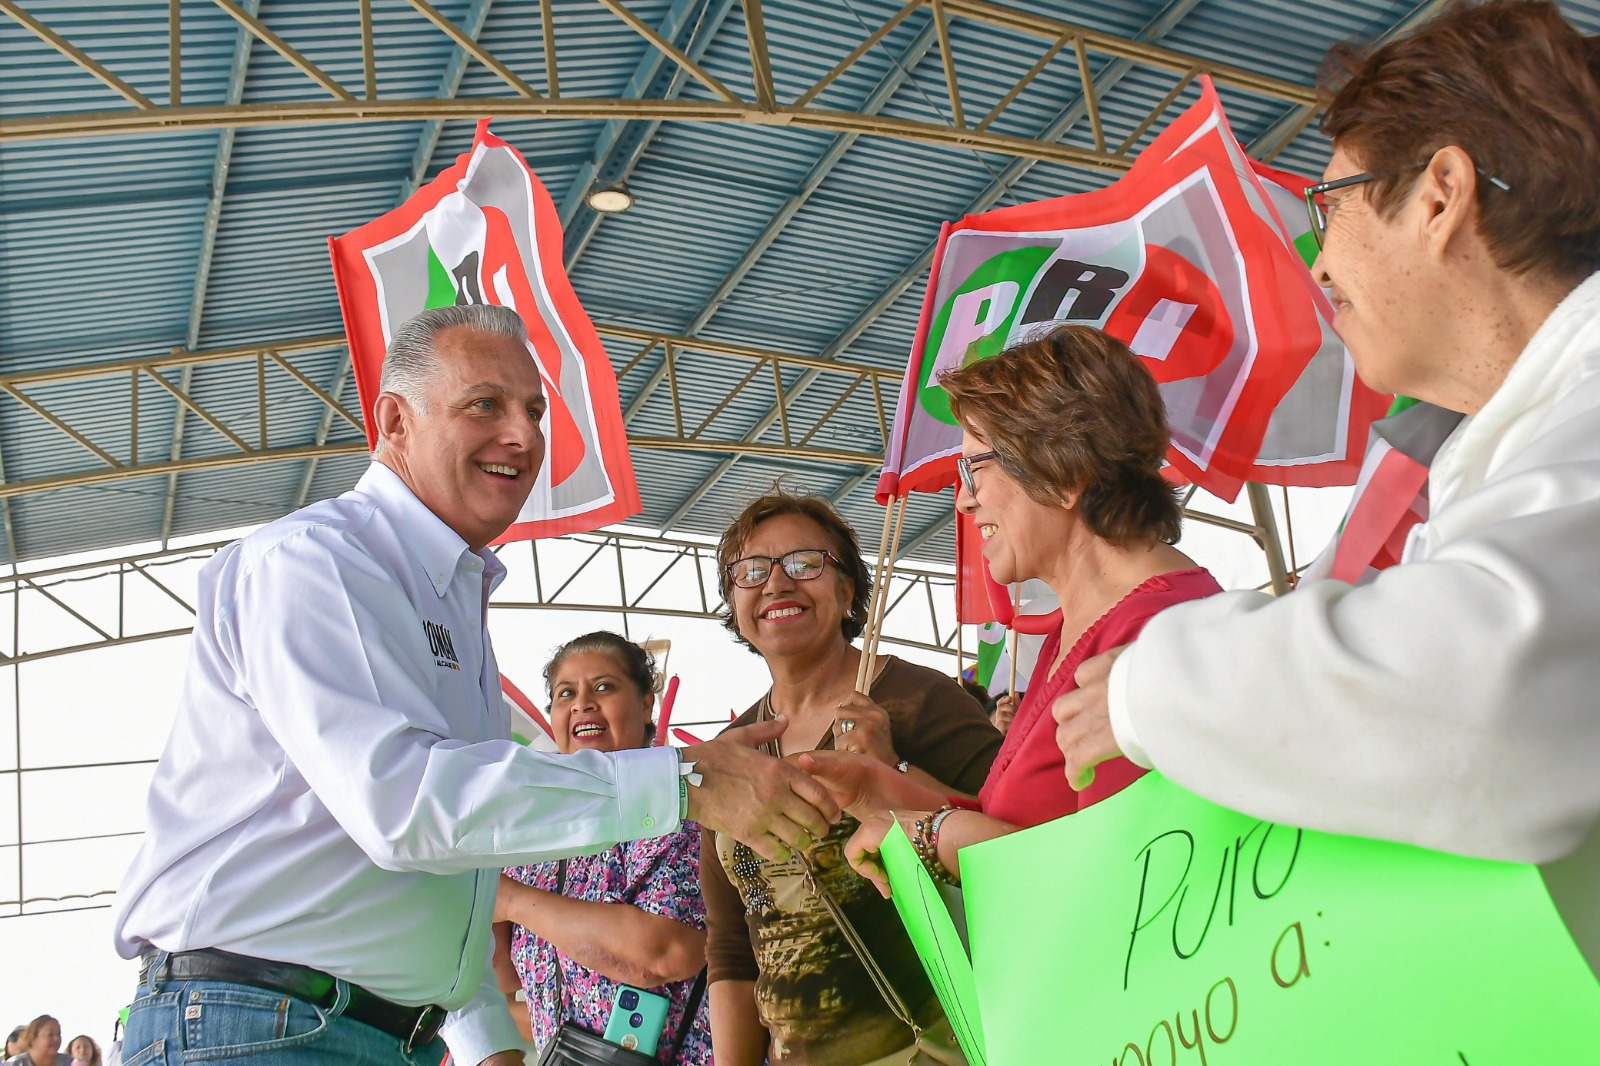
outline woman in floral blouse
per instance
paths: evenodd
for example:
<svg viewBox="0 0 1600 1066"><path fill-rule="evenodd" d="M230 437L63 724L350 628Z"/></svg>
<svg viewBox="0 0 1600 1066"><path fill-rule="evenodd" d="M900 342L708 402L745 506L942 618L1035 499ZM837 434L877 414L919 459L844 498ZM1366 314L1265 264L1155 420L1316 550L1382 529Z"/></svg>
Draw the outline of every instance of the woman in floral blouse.
<svg viewBox="0 0 1600 1066"><path fill-rule="evenodd" d="M673 835L619 844L599 854L506 869L500 883L495 920L512 922L511 956L526 996L533 1038L542 1047L568 1019L596 1034L605 1030L618 984L628 984L667 997L671 1004L658 1048L659 1060L691 1066L712 1062L707 998L700 995L695 1020L676 1059L671 1047L705 960L705 910L699 883L700 831L695 823L685 822ZM644 747L652 741L656 664L642 648L619 635L601 631L579 637L558 649L545 669L555 742L563 753ZM555 966L560 965L561 985L555 981Z"/></svg>

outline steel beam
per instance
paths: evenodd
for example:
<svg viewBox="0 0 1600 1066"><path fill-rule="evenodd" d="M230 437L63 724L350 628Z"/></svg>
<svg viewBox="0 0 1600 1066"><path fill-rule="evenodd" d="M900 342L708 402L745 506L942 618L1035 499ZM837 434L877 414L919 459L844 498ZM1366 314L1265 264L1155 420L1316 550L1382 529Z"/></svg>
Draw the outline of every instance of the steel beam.
<svg viewBox="0 0 1600 1066"><path fill-rule="evenodd" d="M404 203L420 186L435 152L444 124L442 119L423 123L413 150L407 178L401 182L395 206ZM442 99L455 98L465 74L469 51L456 42L435 94ZM493 0L474 0L459 30L475 41L486 22ZM304 505L314 482L319 460L315 456L307 461L295 499L296 508ZM335 378L332 394L340 402L349 379L351 364L348 354ZM325 444L332 429L335 410L331 404L324 412L315 439L317 446ZM364 43L364 49L371 47L369 41ZM376 95L369 91L369 99Z"/></svg>
<svg viewBox="0 0 1600 1066"><path fill-rule="evenodd" d="M802 129L876 135L941 147L1056 162L1114 174L1127 170L1133 160L1125 156L986 131L955 129L935 123L814 108L781 107L768 113L752 105L693 100L641 100L562 97L559 101L515 99L384 100L346 104L341 101L292 101L226 106L194 106L0 119L0 142L123 135L194 129L377 122L410 122L434 119L477 119L488 113L503 119L549 119L741 122L756 125L787 125Z"/></svg>
<svg viewBox="0 0 1600 1066"><path fill-rule="evenodd" d="M249 2L243 7L237 0L212 0L215 4L254 36L270 47L297 69L336 99L346 104L358 104L357 99L333 78L307 59L281 37L260 21L254 13L247 9ZM258 1L254 6L259 7Z"/></svg>
<svg viewBox="0 0 1600 1066"><path fill-rule="evenodd" d="M224 201L236 131L229 127L221 132L209 188L209 196L202 231L184 345L190 351L198 347L204 306ZM237 30L225 101L231 107L240 103L249 66L254 36L245 25ZM174 473L168 477L164 500L160 540L164 546L169 538L176 505L178 475ZM180 461L187 413L182 402L175 402L170 461ZM260 0L244 0L243 10L252 20L259 14ZM180 375L180 388L186 394L191 386L191 369L185 366Z"/></svg>
<svg viewBox="0 0 1600 1066"><path fill-rule="evenodd" d="M3 527L6 552L6 561L11 567L14 574L16 572L18 555L14 523L9 498L0 498L0 523ZM0 451L0 487L6 483L5 465L3 451Z"/></svg>
<svg viewBox="0 0 1600 1066"><path fill-rule="evenodd" d="M1269 572L1269 581L1274 595L1285 595L1291 590L1291 576L1285 563L1284 554L1270 497L1266 486L1258 483L1247 483L1246 490L1256 527L1252 535L1265 554Z"/></svg>
<svg viewBox="0 0 1600 1066"><path fill-rule="evenodd" d="M1275 120L1247 146L1247 152L1268 163L1285 149L1310 123L1320 108L1318 102L1305 102L1289 108ZM1447 0L1421 0L1408 13L1375 39L1374 47L1379 46L1414 29L1432 19Z"/></svg>
<svg viewBox="0 0 1600 1066"><path fill-rule="evenodd" d="M199 352L178 349L166 356L0 375L0 391L17 398L32 417L41 419L89 449L103 465L29 480L0 483L0 501L30 493L143 477L166 476L171 480L183 473L264 462L313 461L331 457L366 454L366 438L329 443L327 432L319 431L312 442L281 443L277 448L250 444L240 433L260 433L229 425L188 396L180 380L196 368L252 361L258 369L254 379L257 419L268 400L268 370L276 387L289 378L327 407L323 428L330 427L335 418L360 431L363 419L342 404L344 373L333 394L322 388L291 361L290 357L344 346L344 337L332 335ZM27 387L90 380L127 382L130 421L144 375L166 390L184 413L193 411L236 449L230 452L195 458L172 457L158 462L143 462L131 451L126 462L90 441L26 391ZM631 327L598 324L599 333L628 341L670 345L675 351L696 351L748 362L756 372L746 377L747 383L760 380L764 368L839 376L858 386L872 379L875 393L899 381L900 372L867 365L821 359L731 343L656 333ZM811 435L836 414L837 406L818 419L800 443L780 445L703 436L712 418L689 431L682 411L675 405L676 436L630 435L630 445L642 449L781 458L872 469L882 464L882 452L819 448L808 442ZM309 489L309 467L301 482L299 498L302 503ZM786 405L793 397L769 385ZM179 370L180 383L174 384L168 375Z"/></svg>
<svg viewBox="0 0 1600 1066"><path fill-rule="evenodd" d="M838 136L820 156L798 188L773 214L767 224L717 286L712 295L683 329L684 334L696 335L705 327L770 246L775 242L789 222L811 198L861 135L852 133ZM859 113L866 115L877 114L909 78L909 71L925 56L937 39L935 26L929 21L863 104ZM664 369L657 369L624 412L624 422L631 420L649 399L664 377ZM697 495L685 501L668 520L664 528L671 528L703 495L710 485L702 484Z"/></svg>
<svg viewBox="0 0 1600 1066"><path fill-rule="evenodd" d="M593 167L580 172L569 189L562 208L571 212L563 215L564 239L564 261L569 272L587 248L602 222L602 215L587 207L587 194L597 179L624 183L642 160L660 126L660 121L652 121L632 130L626 122L608 122L596 139ZM706 0L683 54L691 63L703 58L732 10L734 0ZM661 48L655 48L644 57L635 73L635 78L658 76L669 56ZM687 71L680 65L662 92L662 100L677 100L687 82ZM675 5L664 22L662 31L649 38L667 41L683 31L674 24L679 5Z"/></svg>
<svg viewBox="0 0 1600 1066"><path fill-rule="evenodd" d="M886 310L929 269L938 242L934 241L898 275L822 352L820 358L830 361L844 352ZM982 192L957 215L977 213L991 208L1035 162L1016 158ZM1136 40L1154 40L1168 33L1198 4L1199 0L1173 0L1142 29ZM719 463L708 476L675 511L662 528L666 532L736 464L738 455L731 455ZM1056 141L1089 113L1088 92L1067 107L1041 136L1041 141ZM1132 61L1116 58L1094 78L1093 94L1103 95L1133 68ZM756 439L767 431L776 419L776 410L769 410L745 436L746 440ZM788 390L791 400L802 392L816 379L807 375ZM633 413L637 406L630 406L629 413Z"/></svg>
<svg viewBox="0 0 1600 1066"><path fill-rule="evenodd" d="M4 13L98 80L137 107L143 109L155 109L153 102L134 89L126 82L60 35L26 12L13 0L0 0L0 13Z"/></svg>
<svg viewBox="0 0 1600 1066"><path fill-rule="evenodd" d="M464 31L425 0L409 0L412 6L421 13L437 28L452 40L462 52L469 54L506 83L522 97L530 99L542 99L541 95L534 90L518 75L477 43L478 31L469 29Z"/></svg>
<svg viewBox="0 0 1600 1066"><path fill-rule="evenodd" d="M435 152L443 126L443 120L430 120L422 125L411 159L408 178L401 186L397 200L397 204L405 201L419 188ZM452 55L441 77L436 96L441 99L454 99L465 74L468 57L466 51L458 47L452 50ZM475 39L480 35L494 0L474 0L464 20L463 30Z"/></svg>
<svg viewBox="0 0 1600 1066"><path fill-rule="evenodd" d="M506 99L358 99L234 0L213 0L219 7L299 68L332 97L216 106L143 106L88 113L50 114L0 119L0 140L74 137L194 128L235 128L258 125L386 121L423 121L496 114L508 118L552 118L667 121L732 121L884 135L950 147L1056 160L1067 164L1120 171L1130 162L1113 152L1083 150L948 124L872 117L815 106L816 88L788 104L772 99L744 100L704 70L692 50L680 50L667 34L642 24L620 0L602 0L612 11L650 41L652 52L713 87L717 100L693 101L636 97L619 99L532 98L533 89L515 78L511 83L518 93ZM1045 37L1053 44L1069 39L1081 65L1091 53L1185 74L1208 72L1221 84L1295 105L1316 106L1316 93L1310 87L1159 48L1145 40L1127 39L980 0L940 0L939 9L949 15ZM363 36L349 65L366 70L383 57L367 55L377 43ZM475 43L473 52L492 69L510 69ZM0 0L0 8L27 24L13 0ZM447 30L459 42L473 42L469 31L453 27ZM902 18L922 5L909 4L893 18ZM733 0L711 0L725 12ZM409 0L422 11L432 10L423 0ZM840 66L845 67L863 52L859 48ZM557 52L553 36L546 53ZM590 181L599 174L580 175Z"/></svg>
<svg viewBox="0 0 1600 1066"><path fill-rule="evenodd" d="M571 225L589 190L608 161L627 125L625 117L606 121L597 135L589 159L578 171L558 209L564 232ZM624 88L623 95L630 98L643 97L666 63L666 56L657 49L646 48ZM703 0L675 0L661 24L661 33L676 39L694 10L701 4Z"/></svg>
<svg viewBox="0 0 1600 1066"><path fill-rule="evenodd" d="M718 599L714 542L707 539L660 538L619 531L607 531L559 537L557 542L594 548L554 591L546 593L537 582L533 599L491 601L490 608L505 610L561 610L712 619ZM117 582L119 596L122 582L145 580L174 600L192 617L197 606L175 593L151 573L166 565L206 559L230 542L214 541L190 546L137 553L0 576L0 604L28 592L44 596L55 609L76 614L49 590L60 585L84 586L94 582ZM78 619L100 635L94 640L16 647L10 655L0 656L0 667L17 665L81 651L120 646L184 635L192 631L190 626L142 629L122 618L110 629L82 617ZM639 593L628 596L623 573L611 567L611 558L624 552L665 554L664 569ZM686 558L692 560L698 592L681 604L646 603L663 576ZM953 588L953 569L914 563L898 564L894 577L909 591L921 585L942 590ZM952 650L944 644L914 641L900 631L884 635L887 641L944 653ZM548 553L552 542L529 542L532 566L537 570L541 545ZM518 556L501 554L510 567L518 566Z"/></svg>

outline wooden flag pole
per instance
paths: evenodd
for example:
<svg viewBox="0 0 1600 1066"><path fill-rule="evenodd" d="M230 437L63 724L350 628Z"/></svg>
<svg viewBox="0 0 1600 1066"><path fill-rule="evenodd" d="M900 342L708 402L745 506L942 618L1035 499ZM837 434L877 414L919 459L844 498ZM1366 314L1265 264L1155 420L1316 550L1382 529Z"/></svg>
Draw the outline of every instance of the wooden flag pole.
<svg viewBox="0 0 1600 1066"><path fill-rule="evenodd" d="M898 500L899 508L895 513L891 533L880 552L879 578L876 583L874 598L869 610L868 627L864 636L861 668L858 674L857 691L868 695L876 672L876 657L883 621L887 611L888 594L894 568L894 557L897 552L905 515L909 508L909 497L903 497Z"/></svg>
<svg viewBox="0 0 1600 1066"><path fill-rule="evenodd" d="M909 510L909 495L901 499L901 507L895 521L883 582L883 594L880 598L877 617L873 627L870 658L867 672L865 676L866 687L861 690L864 694L869 691L872 681L876 674L876 663L883 625L888 609L888 596L906 514Z"/></svg>
<svg viewBox="0 0 1600 1066"><path fill-rule="evenodd" d="M898 500L891 498L885 509L885 515L880 537L879 559L874 572L872 588L870 592L866 624L862 636L862 643L855 689L863 693L867 692L866 678L873 621L882 589L883 568L887 557L886 549L891 532L894 513Z"/></svg>
<svg viewBox="0 0 1600 1066"><path fill-rule="evenodd" d="M1019 630L1015 624L1017 616L1020 612L1020 581L1013 588L1013 625L1011 629L1011 649L1008 693L1015 698L1016 692L1017 668Z"/></svg>
<svg viewBox="0 0 1600 1066"><path fill-rule="evenodd" d="M962 624L958 616L956 630L956 644L957 666L955 678L959 684L964 680L964 661Z"/></svg>

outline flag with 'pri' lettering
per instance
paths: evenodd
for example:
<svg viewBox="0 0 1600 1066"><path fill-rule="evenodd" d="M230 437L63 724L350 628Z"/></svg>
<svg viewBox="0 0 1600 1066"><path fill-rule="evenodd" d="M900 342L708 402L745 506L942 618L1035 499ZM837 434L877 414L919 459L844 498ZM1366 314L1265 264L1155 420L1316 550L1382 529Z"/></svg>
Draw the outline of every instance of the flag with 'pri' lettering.
<svg viewBox="0 0 1600 1066"><path fill-rule="evenodd" d="M1383 414L1389 399L1362 386L1331 325L1331 308L1300 256L1307 226L1298 178L1256 168L1236 143L1210 80L1202 79L1201 98L1152 141L1125 176L1101 190L973 215L945 228L938 248L878 491L880 502L913 491L934 491L952 483L961 434L937 379L942 371L987 357L1049 324L1068 322L1100 327L1130 345L1153 373L1165 401L1173 440L1168 459L1175 473L1230 501L1247 479L1297 485L1351 484L1359 471L1368 423Z"/></svg>
<svg viewBox="0 0 1600 1066"><path fill-rule="evenodd" d="M489 303L516 309L528 327L527 345L539 370L549 405L545 419L546 457L526 505L498 542L548 537L594 529L635 515L641 506L622 421L615 372L563 269L561 224L551 198L516 149L489 132L487 119L480 121L471 151L395 210L329 243L368 440L377 440L371 418L386 349L396 327L425 309L452 304Z"/></svg>

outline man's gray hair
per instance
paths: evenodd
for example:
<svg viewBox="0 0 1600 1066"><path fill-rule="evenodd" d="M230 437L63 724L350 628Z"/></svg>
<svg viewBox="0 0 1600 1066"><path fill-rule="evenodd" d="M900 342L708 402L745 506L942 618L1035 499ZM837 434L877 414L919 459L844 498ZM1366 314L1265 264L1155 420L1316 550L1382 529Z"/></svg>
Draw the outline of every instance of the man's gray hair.
<svg viewBox="0 0 1600 1066"><path fill-rule="evenodd" d="M528 335L521 315L511 308L486 304L456 304L428 309L405 322L397 329L388 347L382 368L379 386L381 392L391 392L402 396L418 411L425 411L429 385L437 367L435 340L443 330L461 327L504 336L525 343Z"/></svg>

